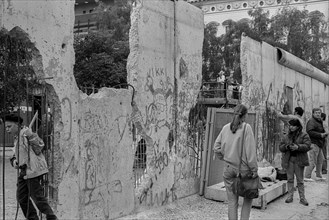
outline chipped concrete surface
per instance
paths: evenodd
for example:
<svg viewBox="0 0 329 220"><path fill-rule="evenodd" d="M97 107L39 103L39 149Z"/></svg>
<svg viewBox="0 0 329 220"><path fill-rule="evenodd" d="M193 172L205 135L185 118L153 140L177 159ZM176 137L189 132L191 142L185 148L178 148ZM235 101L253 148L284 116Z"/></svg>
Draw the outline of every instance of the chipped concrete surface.
<svg viewBox="0 0 329 220"><path fill-rule="evenodd" d="M278 146L282 137L283 130L285 126L282 121L278 119L278 113L288 109L292 115L294 108L298 106L302 107L305 111L302 120L306 123L312 114L312 109L319 106L328 116L329 112L329 85L326 84L328 81L323 79L323 72L319 70L315 71L315 67L311 67L305 62L286 52L284 57L289 65L284 66L280 64L279 60L278 49L265 42L258 42L246 36L242 36L241 45L241 67L243 83L242 102L256 112L256 129L258 161L262 161L264 158L271 163L277 155L281 154L278 150ZM307 74L296 71L304 68ZM315 78L310 77L318 74L319 76ZM292 62L294 57L298 61ZM324 122L328 125L328 119ZM300 67L296 68L299 62ZM310 74L311 69L314 71ZM295 66L295 70L291 68Z"/></svg>
<svg viewBox="0 0 329 220"><path fill-rule="evenodd" d="M79 90L73 76L74 56L73 43L74 1L52 1L42 0L30 2L9 0L0 2L1 10L0 18L1 26L9 30L15 27L20 27L34 45L39 54L32 63L34 70L52 88L52 96L55 105L55 132L56 154L55 163L56 183L53 187L56 193L53 206L59 219L109 219L128 214L140 206L148 207L167 204L197 191L199 182L195 166L195 158L192 147L187 144L188 134L187 128L190 108L194 107L201 82L201 59L203 36L203 16L201 10L183 1L137 1L132 17L131 46L131 54L128 66L128 80L136 89L135 99L132 103L132 90L101 89L98 93L88 96ZM148 181L152 178L154 184L149 185L152 189L140 193L134 188L133 165L135 150L133 143L133 122L139 135L143 135L148 145Z"/></svg>
<svg viewBox="0 0 329 220"><path fill-rule="evenodd" d="M193 146L188 144L189 111L195 105L199 89L201 85L201 72L203 32L204 27L202 14L201 10L183 1L174 2L170 1L136 1L131 17L130 44L131 51L128 60L128 81L136 88L135 104L133 108L133 115L132 119L136 126L139 138L146 140L147 152L147 166L146 173L141 180L141 185L136 188L136 211L165 205L178 199L194 193L198 191L199 178L196 174L195 161L197 157L193 155Z"/></svg>

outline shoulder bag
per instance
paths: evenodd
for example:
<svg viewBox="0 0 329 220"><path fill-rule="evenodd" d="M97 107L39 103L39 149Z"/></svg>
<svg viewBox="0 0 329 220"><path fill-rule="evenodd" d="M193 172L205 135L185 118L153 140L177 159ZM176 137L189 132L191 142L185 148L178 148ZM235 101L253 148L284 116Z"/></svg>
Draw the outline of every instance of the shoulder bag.
<svg viewBox="0 0 329 220"><path fill-rule="evenodd" d="M240 171L241 167L243 150L244 137L246 124L245 123L243 129L242 142L240 160L237 177L234 179L233 186L233 193L245 198L251 199L258 198L259 196L259 189L261 188L259 184L261 184L259 176L255 177L257 178L252 178L252 174L251 169L250 171L247 175L243 176L242 176ZM249 168L250 169L250 167L246 164Z"/></svg>

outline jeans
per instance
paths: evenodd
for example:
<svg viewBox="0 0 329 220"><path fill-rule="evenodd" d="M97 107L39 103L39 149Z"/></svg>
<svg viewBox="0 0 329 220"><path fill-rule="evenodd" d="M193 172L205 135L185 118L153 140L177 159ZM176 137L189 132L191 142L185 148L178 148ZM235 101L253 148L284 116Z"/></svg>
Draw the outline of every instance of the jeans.
<svg viewBox="0 0 329 220"><path fill-rule="evenodd" d="M228 200L228 219L231 220L237 220L238 218L238 204L239 196L236 194L234 194L232 188L233 182L237 175L238 170L235 168L225 163L223 176ZM248 218L249 220L252 203L252 199L248 199L244 198L242 207L241 212L241 218L239 219L248 220ZM243 171L240 172L243 173Z"/></svg>
<svg viewBox="0 0 329 220"><path fill-rule="evenodd" d="M37 212L31 200L32 198L39 211L46 215L47 220L55 220L58 218L54 215L53 211L49 205L47 198L43 195L43 191L40 182L40 177L25 180L23 177L26 175L26 171L23 169L20 173L18 178L17 189L17 200L19 204L26 219L31 220L39 220Z"/></svg>
<svg viewBox="0 0 329 220"><path fill-rule="evenodd" d="M316 177L322 177L322 166L323 160L324 158L322 149L320 148L315 144L311 144L311 150L308 152L309 160L310 165L306 167L305 172L305 178L311 178L311 175L314 168L316 167Z"/></svg>
<svg viewBox="0 0 329 220"><path fill-rule="evenodd" d="M296 176L298 190L300 199L305 199L304 180L304 166L300 166L297 164L297 160L296 157L291 157L289 161L289 164L287 170L286 169L287 175L288 194L288 198L290 197L292 198L293 197L294 189L294 176Z"/></svg>

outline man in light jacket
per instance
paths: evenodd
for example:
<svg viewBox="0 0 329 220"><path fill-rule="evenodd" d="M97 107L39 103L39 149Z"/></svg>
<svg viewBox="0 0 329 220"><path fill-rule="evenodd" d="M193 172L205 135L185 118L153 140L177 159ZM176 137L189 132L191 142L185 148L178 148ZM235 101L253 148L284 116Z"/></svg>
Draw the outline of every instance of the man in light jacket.
<svg viewBox="0 0 329 220"><path fill-rule="evenodd" d="M48 172L47 164L44 156L40 149L44 146L43 141L36 134L31 131L31 129L21 125L23 121L21 117L16 114L11 114L2 118L2 120L5 124L6 131L14 135L14 148L13 146L14 155L10 160L13 167L20 170L17 183L17 199L19 204L26 219L39 220L36 209L31 201L31 198L41 213L45 214L47 220L56 220L57 218L49 204L47 199L43 194L42 186L40 184L40 178ZM32 145L36 145L33 151Z"/></svg>

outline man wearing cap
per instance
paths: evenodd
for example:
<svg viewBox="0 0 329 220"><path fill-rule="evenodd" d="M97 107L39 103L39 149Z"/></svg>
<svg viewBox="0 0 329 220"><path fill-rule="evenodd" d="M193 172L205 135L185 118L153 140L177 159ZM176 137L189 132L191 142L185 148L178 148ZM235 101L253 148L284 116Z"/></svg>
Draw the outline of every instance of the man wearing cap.
<svg viewBox="0 0 329 220"><path fill-rule="evenodd" d="M310 205L309 204L305 197L304 180L304 168L309 165L309 161L307 152L311 149L311 141L309 135L302 130L302 125L298 119L293 119L288 122L289 126L289 131L284 137L280 144L279 149L283 153L282 158L282 167L286 169L287 174L288 196L285 202L289 203L293 202L294 186L294 176L296 176L297 184L298 191L300 199L300 203L306 206Z"/></svg>
<svg viewBox="0 0 329 220"><path fill-rule="evenodd" d="M39 220L36 209L31 201L32 198L39 211L46 215L47 220L56 220L57 218L54 214L52 208L49 206L47 198L43 195L43 191L40 183L40 179L42 175L48 172L47 164L44 155L40 152L34 151L32 145L36 145L41 149L44 145L43 141L34 133L28 128L22 125L23 119L16 114L11 114L1 118L5 125L6 132L14 134L14 148L13 146L14 155L10 160L13 167L20 170L17 183L17 199L19 204L26 219Z"/></svg>
<svg viewBox="0 0 329 220"><path fill-rule="evenodd" d="M312 111L312 116L307 123L306 127L306 131L309 135L312 143L311 145L311 149L309 152L310 164L307 168L306 166L305 175L305 181L314 181L311 177L312 172L315 167L316 167L316 175L315 179L318 180L325 180L325 179L322 175L322 165L324 157L323 154L322 147L323 147L325 143L325 138L329 135L325 131L323 126L323 122L321 118L321 112L322 112L320 108L314 108Z"/></svg>

